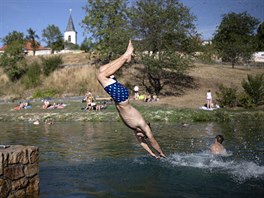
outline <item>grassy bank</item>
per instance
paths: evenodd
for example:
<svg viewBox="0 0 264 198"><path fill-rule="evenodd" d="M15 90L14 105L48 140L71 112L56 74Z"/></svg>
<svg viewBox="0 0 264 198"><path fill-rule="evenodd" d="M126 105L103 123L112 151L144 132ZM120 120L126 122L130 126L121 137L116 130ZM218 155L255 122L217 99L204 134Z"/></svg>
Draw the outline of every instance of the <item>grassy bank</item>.
<svg viewBox="0 0 264 198"><path fill-rule="evenodd" d="M84 95L87 91L91 91L95 95L106 96L106 94L98 82L95 75L96 65L92 63L92 59L90 55L85 53L80 54L62 54L63 66L57 69L48 76L40 76L41 84L33 88L26 88L22 81L14 82L10 82L7 76L0 67L0 100L29 99L33 97L34 93L49 91L55 91L57 94L51 97L63 97L80 95ZM214 100L215 98L219 83L229 87L234 87L238 90L242 90L241 83L243 79L246 79L248 74L253 75L264 72L264 67L254 67L236 66L233 70L231 65L211 64L206 64L194 63L195 67L189 72L189 76L193 79L193 84L189 87L182 87L182 95L168 95L167 92L174 87L165 86L161 94L161 98L160 103L178 108L189 108L196 109L205 103L205 94L209 88L212 92ZM138 85L141 93L145 93L145 88L136 77L135 68L136 65L130 65L123 68L122 76L118 78L120 82L126 85L132 93L133 85ZM27 62L39 61L39 57L27 57Z"/></svg>
<svg viewBox="0 0 264 198"><path fill-rule="evenodd" d="M40 101L32 102L32 108L30 109L14 110L15 104L16 103L0 104L0 121L18 121L31 123L37 119L43 122L46 118L52 118L54 122L71 121L91 121L102 122L121 121L117 112L113 104L109 105L106 109L98 112L94 111L82 111L81 108L85 105L79 101L65 100L61 101L57 100L53 102L64 102L67 106L63 109L42 109L42 104ZM196 109L190 109L184 108L182 109L173 107L173 106L148 103L138 102L132 102L135 107L141 112L147 121L152 122L174 122L181 123L204 122L214 121L219 122L225 121L248 120L257 120L264 121L264 112L261 110L233 110L221 109L213 111L207 111Z"/></svg>

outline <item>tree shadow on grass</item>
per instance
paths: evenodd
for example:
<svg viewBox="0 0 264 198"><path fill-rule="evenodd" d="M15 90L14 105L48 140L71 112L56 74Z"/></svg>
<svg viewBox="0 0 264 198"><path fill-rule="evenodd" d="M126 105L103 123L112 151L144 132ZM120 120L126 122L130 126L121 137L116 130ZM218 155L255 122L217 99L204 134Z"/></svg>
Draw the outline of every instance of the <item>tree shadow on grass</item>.
<svg viewBox="0 0 264 198"><path fill-rule="evenodd" d="M168 96L180 96L184 94L187 89L194 89L198 88L199 85L195 82L194 78L186 74L178 73L169 71L165 71L153 73L149 73L143 68L136 68L137 71L133 74L137 82L141 82L141 86L144 86L146 91L152 94L154 89L155 91L155 86L159 86L156 89L160 89L160 91L159 95ZM153 82L151 84L150 81L152 81Z"/></svg>

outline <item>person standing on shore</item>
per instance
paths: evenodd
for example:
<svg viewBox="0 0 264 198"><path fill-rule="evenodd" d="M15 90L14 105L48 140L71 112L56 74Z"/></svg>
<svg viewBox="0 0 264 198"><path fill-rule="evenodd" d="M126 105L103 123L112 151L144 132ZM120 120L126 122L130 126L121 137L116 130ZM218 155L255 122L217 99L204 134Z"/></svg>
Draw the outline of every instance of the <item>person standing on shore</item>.
<svg viewBox="0 0 264 198"><path fill-rule="evenodd" d="M137 100L138 100L139 96L139 88L136 84L136 86L134 86L134 99Z"/></svg>
<svg viewBox="0 0 264 198"><path fill-rule="evenodd" d="M129 97L129 93L126 87L125 87L118 82L113 75L116 71L122 67L124 63L132 61L131 60L134 49L131 41L130 40L126 51L123 55L109 63L100 67L97 73L97 78L100 83L106 92L112 97L115 102L116 108L121 118L126 125L134 131L136 137L140 143L141 146L153 157L157 158L162 157L166 157L153 135L152 131L150 127L146 122L141 114L130 104L128 99ZM151 145L158 153L158 155L153 152L147 143L147 138Z"/></svg>
<svg viewBox="0 0 264 198"><path fill-rule="evenodd" d="M212 104L212 94L210 90L208 90L206 96L207 103L207 107L208 109L212 109L213 105Z"/></svg>

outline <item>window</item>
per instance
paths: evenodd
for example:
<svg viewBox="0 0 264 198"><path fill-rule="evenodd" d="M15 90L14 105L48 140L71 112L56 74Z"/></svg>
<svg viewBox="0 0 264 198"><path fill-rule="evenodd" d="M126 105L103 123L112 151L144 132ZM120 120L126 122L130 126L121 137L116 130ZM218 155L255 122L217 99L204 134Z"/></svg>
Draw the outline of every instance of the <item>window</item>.
<svg viewBox="0 0 264 198"><path fill-rule="evenodd" d="M71 42L71 35L68 36L68 41Z"/></svg>

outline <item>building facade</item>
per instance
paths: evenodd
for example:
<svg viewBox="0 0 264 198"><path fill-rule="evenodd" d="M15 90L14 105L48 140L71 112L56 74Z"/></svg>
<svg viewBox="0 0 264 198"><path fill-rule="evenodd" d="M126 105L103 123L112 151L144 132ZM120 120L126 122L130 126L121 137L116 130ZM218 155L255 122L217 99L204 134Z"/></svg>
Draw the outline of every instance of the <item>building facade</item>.
<svg viewBox="0 0 264 198"><path fill-rule="evenodd" d="M65 41L69 43L77 44L77 33L74 26L71 14L70 15L66 29L64 33L64 41Z"/></svg>

